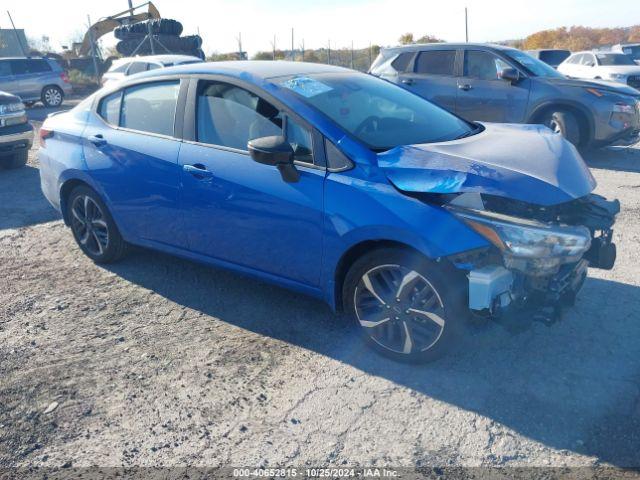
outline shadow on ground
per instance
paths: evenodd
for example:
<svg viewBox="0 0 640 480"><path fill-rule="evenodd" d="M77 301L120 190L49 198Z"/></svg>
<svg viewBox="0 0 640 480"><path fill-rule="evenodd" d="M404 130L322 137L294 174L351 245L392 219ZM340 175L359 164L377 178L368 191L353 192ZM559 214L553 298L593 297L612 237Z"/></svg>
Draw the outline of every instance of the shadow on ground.
<svg viewBox="0 0 640 480"><path fill-rule="evenodd" d="M0 170L0 230L27 226L52 221L60 218L59 214L47 201L41 192L39 172L37 168L30 166L12 170Z"/></svg>
<svg viewBox="0 0 640 480"><path fill-rule="evenodd" d="M561 323L549 328L537 324L528 332L513 337L494 324L468 337L458 353L430 365L412 366L394 363L371 352L359 342L352 327L334 315L321 303L263 283L220 270L194 264L162 254L140 250L120 264L109 267L111 271L172 301L247 330L287 342L345 363L371 375L382 377L422 394L483 415L545 445L591 455L619 466L640 466L640 407L638 403L640 379L640 331L637 313L640 308L640 288L620 283L592 278L588 280L576 306Z"/></svg>
<svg viewBox="0 0 640 480"><path fill-rule="evenodd" d="M636 173L640 172L640 149L636 148L616 147L611 147L585 152L582 153L583 157L590 168L594 168Z"/></svg>

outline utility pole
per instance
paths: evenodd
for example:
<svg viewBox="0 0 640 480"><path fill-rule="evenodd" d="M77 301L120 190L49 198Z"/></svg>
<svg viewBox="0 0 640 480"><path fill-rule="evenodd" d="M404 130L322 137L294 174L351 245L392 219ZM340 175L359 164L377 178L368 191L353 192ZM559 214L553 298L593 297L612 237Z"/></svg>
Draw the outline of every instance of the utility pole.
<svg viewBox="0 0 640 480"><path fill-rule="evenodd" d="M465 9L465 36L467 44L469 42L468 27L468 10L466 6Z"/></svg>
<svg viewBox="0 0 640 480"><path fill-rule="evenodd" d="M237 38L238 44L238 60L243 60L242 41L241 36L241 32L240 32Z"/></svg>
<svg viewBox="0 0 640 480"><path fill-rule="evenodd" d="M96 81L97 84L100 85L99 77L100 75L98 68L97 57L96 52L95 41L92 28L91 27L91 21L89 13L87 16L89 28L88 30L90 39L91 52L93 63Z"/></svg>
<svg viewBox="0 0 640 480"><path fill-rule="evenodd" d="M294 28L292 28L291 31L291 61L295 61L294 46Z"/></svg>
<svg viewBox="0 0 640 480"><path fill-rule="evenodd" d="M350 64L350 68L353 69L354 67L354 54L353 39L351 42L351 47Z"/></svg>
<svg viewBox="0 0 640 480"><path fill-rule="evenodd" d="M274 33L273 40L271 43L272 47L272 60L275 61L276 59L276 36Z"/></svg>
<svg viewBox="0 0 640 480"><path fill-rule="evenodd" d="M372 62L372 45L370 40L369 45L369 66L371 66Z"/></svg>
<svg viewBox="0 0 640 480"><path fill-rule="evenodd" d="M328 41L327 59L327 64L331 65L331 47L330 38Z"/></svg>
<svg viewBox="0 0 640 480"><path fill-rule="evenodd" d="M128 0L129 9L132 10L133 8L132 0Z"/></svg>
<svg viewBox="0 0 640 480"><path fill-rule="evenodd" d="M302 39L301 48L301 52L302 62L306 61L305 60L305 46L304 39Z"/></svg>
<svg viewBox="0 0 640 480"><path fill-rule="evenodd" d="M28 57L28 55L24 45L23 44L19 35L16 28L10 13L7 9L7 13L9 18L18 43L25 57Z"/></svg>

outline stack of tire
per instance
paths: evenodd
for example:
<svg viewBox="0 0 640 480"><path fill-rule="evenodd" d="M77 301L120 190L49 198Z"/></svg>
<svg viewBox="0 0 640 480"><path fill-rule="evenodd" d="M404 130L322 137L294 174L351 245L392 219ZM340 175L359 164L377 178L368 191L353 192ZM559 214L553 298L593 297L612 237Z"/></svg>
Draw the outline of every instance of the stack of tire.
<svg viewBox="0 0 640 480"><path fill-rule="evenodd" d="M202 50L202 39L199 35L181 36L183 29L182 24L177 20L161 18L149 20L121 26L115 29L114 34L119 41L116 45L117 51L124 56L139 55L151 55L153 52L150 40L146 37L150 30L155 42L155 54L182 54L196 56L204 60L205 56Z"/></svg>

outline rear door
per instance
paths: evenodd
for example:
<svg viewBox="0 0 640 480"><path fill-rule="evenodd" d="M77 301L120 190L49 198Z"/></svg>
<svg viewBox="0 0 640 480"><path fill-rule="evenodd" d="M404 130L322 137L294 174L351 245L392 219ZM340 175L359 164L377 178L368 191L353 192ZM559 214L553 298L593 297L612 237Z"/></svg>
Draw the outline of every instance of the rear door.
<svg viewBox="0 0 640 480"><path fill-rule="evenodd" d="M525 77L513 84L500 78L499 74L504 68L515 68L503 58L490 51L470 49L464 51L463 74L457 81L458 96L456 113L470 121L509 122L519 123L524 121L528 102L530 86L530 80Z"/></svg>
<svg viewBox="0 0 640 480"><path fill-rule="evenodd" d="M409 65L409 71L400 75L400 82L404 87L450 111L454 112L456 108L457 85L456 74L456 68L457 50L450 48L424 50L418 53Z"/></svg>
<svg viewBox="0 0 640 480"><path fill-rule="evenodd" d="M182 167L182 206L185 226L191 250L210 257L308 286L318 287L320 280L323 220L323 190L326 171L322 146L313 129L300 118L276 105L250 86L223 78L219 80L193 80L186 111L191 113L185 121L185 143L180 152L179 162ZM300 175L299 182L285 183L276 167L255 163L248 154L247 143L250 139L284 134L296 152L296 167Z"/></svg>
<svg viewBox="0 0 640 480"><path fill-rule="evenodd" d="M17 60L12 60L12 67L16 75L16 79L19 84L20 96L26 99L34 99L40 97L43 87L50 83L50 77L53 69L45 59L19 59Z"/></svg>
<svg viewBox="0 0 640 480"><path fill-rule="evenodd" d="M86 161L91 175L107 198L116 222L126 238L185 248L186 244L180 219L178 202L180 174L178 163L180 127L175 121L180 97L180 79L142 83L128 87L101 99L85 130L84 148Z"/></svg>

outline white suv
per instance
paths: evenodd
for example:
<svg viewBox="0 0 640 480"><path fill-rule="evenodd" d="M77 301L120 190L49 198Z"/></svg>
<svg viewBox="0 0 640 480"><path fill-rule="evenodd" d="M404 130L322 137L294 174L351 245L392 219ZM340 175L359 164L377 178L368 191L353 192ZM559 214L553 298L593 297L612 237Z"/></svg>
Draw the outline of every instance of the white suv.
<svg viewBox="0 0 640 480"><path fill-rule="evenodd" d="M631 57L625 54L617 52L578 52L573 54L557 67L559 71L569 77L587 79L597 79L608 80L626 84L635 88L640 88L640 66L635 63Z"/></svg>

